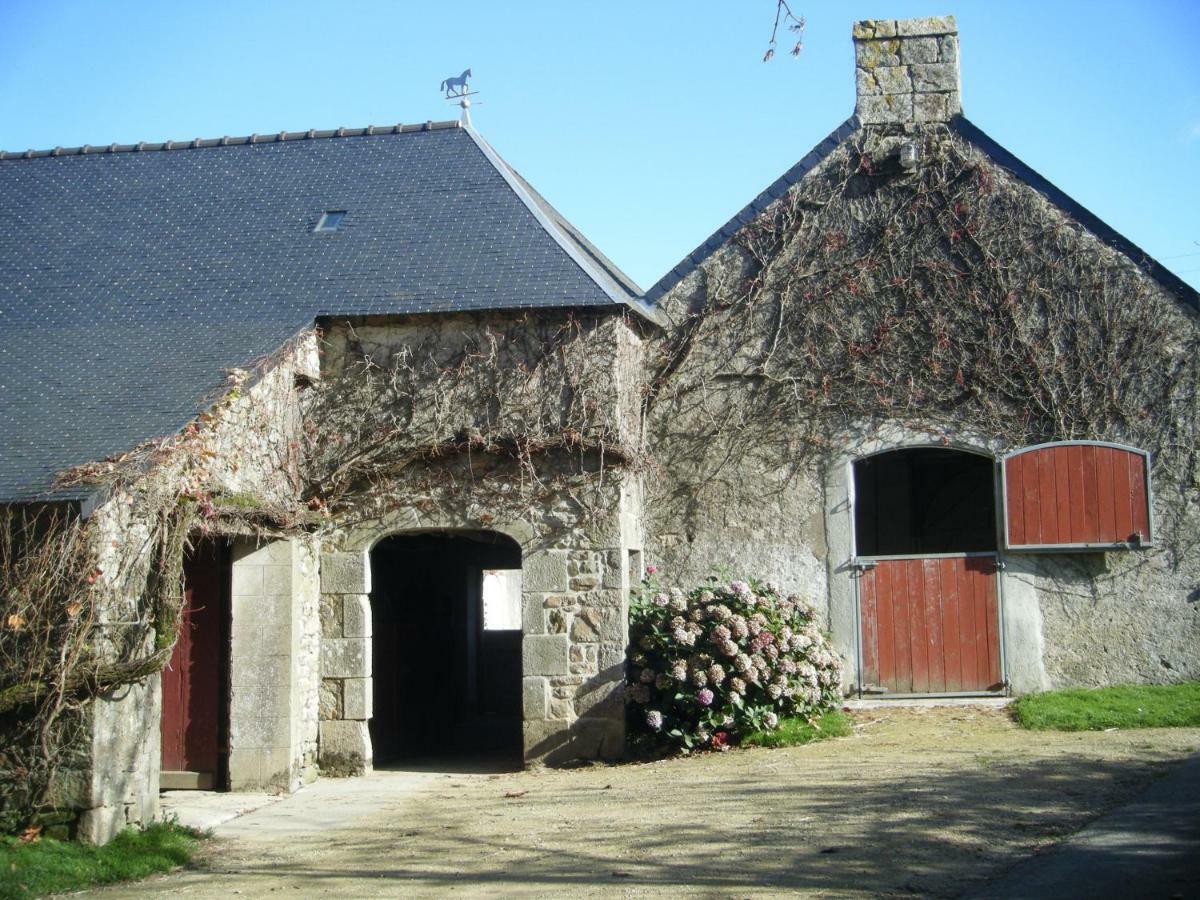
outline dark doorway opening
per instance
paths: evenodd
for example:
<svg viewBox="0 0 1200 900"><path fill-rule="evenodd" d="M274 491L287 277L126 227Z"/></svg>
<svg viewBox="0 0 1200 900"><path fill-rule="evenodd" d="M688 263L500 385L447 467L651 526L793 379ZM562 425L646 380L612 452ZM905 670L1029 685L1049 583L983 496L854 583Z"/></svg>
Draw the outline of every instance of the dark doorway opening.
<svg viewBox="0 0 1200 900"><path fill-rule="evenodd" d="M990 458L959 451L929 448L896 450L860 459L854 463L856 553L861 557L995 551L998 545L995 509L995 463Z"/></svg>
<svg viewBox="0 0 1200 900"><path fill-rule="evenodd" d="M162 672L161 759L161 788L226 789L228 781L229 677L229 644L231 609L231 559L227 542L206 538L197 540L183 560L184 599L173 656Z"/></svg>
<svg viewBox="0 0 1200 900"><path fill-rule="evenodd" d="M375 763L385 765L433 758L468 757L519 768L522 762L520 547L508 537L491 532L442 532L393 536L380 542L371 553L374 707L370 728Z"/></svg>

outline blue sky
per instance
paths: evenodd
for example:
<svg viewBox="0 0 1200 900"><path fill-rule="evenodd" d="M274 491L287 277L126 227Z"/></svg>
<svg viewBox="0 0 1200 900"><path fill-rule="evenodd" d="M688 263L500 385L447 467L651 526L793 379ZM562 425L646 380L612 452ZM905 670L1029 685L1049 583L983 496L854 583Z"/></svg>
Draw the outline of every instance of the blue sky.
<svg viewBox="0 0 1200 900"><path fill-rule="evenodd" d="M775 0L596 2L370 2L366 0L151 2L128 0L0 0L0 148L9 150L204 137L455 118L459 112L437 90L440 80L471 66L477 91L474 124L505 158L645 288L850 115L855 101L850 25L857 19L954 13L960 25L964 111L976 125L1195 286L1200 288L1200 74L1200 5L1193 0L1151 2L976 0L792 1L792 9L807 18L804 53L762 64Z"/></svg>

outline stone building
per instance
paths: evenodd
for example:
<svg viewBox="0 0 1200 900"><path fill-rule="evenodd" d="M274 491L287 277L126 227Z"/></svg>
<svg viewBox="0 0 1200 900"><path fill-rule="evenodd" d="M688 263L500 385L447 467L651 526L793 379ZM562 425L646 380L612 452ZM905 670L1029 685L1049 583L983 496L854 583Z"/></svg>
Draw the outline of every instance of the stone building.
<svg viewBox="0 0 1200 900"><path fill-rule="evenodd" d="M1197 294L988 138L961 115L955 22L945 19L860 22L854 32L858 105L852 117L653 287L643 292L556 212L471 128L455 122L3 155L0 159L0 301L6 398L0 496L12 505L66 507L89 520L107 590L96 625L107 653L138 653L155 628L145 597L173 521L187 525L182 626L164 673L110 688L83 709L88 737L59 771L50 803L79 812L78 833L95 841L156 814L158 787L281 788L423 754L489 752L522 763L622 755L624 743L623 679L628 594L649 561L681 584L723 570L776 581L815 600L846 666L848 692L894 695L1022 692L1066 685L1200 678L1196 491Z"/></svg>

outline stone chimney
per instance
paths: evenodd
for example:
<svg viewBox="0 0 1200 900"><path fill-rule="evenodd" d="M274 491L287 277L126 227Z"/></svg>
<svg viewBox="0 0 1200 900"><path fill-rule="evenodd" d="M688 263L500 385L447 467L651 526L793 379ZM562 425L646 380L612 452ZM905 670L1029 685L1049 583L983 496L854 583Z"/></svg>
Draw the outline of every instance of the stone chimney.
<svg viewBox="0 0 1200 900"><path fill-rule="evenodd" d="M899 124L947 121L961 112L957 25L953 16L896 20L870 20L857 22L853 29L856 66L857 100L856 113L863 124Z"/></svg>

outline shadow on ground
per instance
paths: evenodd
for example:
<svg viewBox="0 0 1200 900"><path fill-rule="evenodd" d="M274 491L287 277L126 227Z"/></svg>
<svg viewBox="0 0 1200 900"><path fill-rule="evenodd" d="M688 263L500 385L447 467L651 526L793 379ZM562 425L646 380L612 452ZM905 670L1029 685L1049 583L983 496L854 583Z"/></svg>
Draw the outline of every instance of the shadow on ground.
<svg viewBox="0 0 1200 900"><path fill-rule="evenodd" d="M1168 769L1171 763L1154 759L1119 761L1064 757L1009 762L963 751L962 766L928 765L917 754L886 773L872 767L884 765L871 758L823 760L809 770L802 755L760 752L728 778L710 764L699 778L687 762L637 768L651 771L636 785L624 785L618 769L599 769L529 782L526 794L504 800L502 781L440 787L416 801L404 818L372 830L329 834L341 848L336 857L296 855L295 859L234 864L237 876L274 887L293 880L334 892L350 880L369 880L379 893L471 887L480 891L591 892L688 887L702 891L801 891L873 894L894 892L953 897L978 886L1039 848L1073 832ZM1153 845L1157 831L1147 826L1143 840Z"/></svg>

